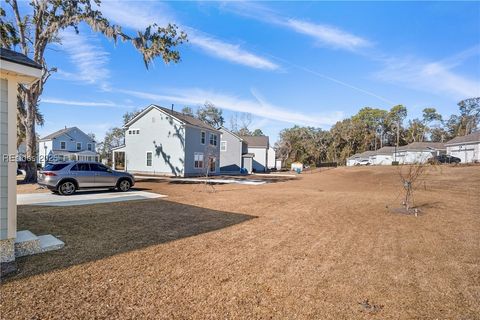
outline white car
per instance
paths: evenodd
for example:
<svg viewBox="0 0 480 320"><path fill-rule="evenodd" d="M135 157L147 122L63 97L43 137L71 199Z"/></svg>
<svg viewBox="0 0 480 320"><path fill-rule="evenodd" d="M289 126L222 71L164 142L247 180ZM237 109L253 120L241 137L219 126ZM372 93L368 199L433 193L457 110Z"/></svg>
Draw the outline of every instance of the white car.
<svg viewBox="0 0 480 320"><path fill-rule="evenodd" d="M363 160L361 160L357 161L355 165L358 166L366 166L371 164L369 160L365 159Z"/></svg>

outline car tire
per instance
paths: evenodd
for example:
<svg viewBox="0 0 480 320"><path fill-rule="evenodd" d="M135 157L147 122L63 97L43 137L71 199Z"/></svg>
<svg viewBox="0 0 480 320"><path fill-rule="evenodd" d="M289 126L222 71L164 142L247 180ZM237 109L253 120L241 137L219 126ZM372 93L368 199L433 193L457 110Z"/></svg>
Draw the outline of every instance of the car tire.
<svg viewBox="0 0 480 320"><path fill-rule="evenodd" d="M131 182L127 179L123 179L119 181L117 186L118 190L122 192L126 192L130 190L131 186Z"/></svg>
<svg viewBox="0 0 480 320"><path fill-rule="evenodd" d="M65 181L60 184L58 188L58 192L62 195L67 196L74 194L76 190L76 186L74 182L72 181Z"/></svg>

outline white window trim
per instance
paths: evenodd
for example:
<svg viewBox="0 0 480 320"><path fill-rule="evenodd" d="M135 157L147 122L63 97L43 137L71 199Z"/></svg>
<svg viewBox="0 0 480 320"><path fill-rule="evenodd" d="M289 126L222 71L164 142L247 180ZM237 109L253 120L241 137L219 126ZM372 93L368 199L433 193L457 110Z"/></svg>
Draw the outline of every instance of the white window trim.
<svg viewBox="0 0 480 320"><path fill-rule="evenodd" d="M93 144L91 143L87 143L87 150L89 151L93 151ZM90 145L90 149L89 147Z"/></svg>
<svg viewBox="0 0 480 320"><path fill-rule="evenodd" d="M200 141L202 145L205 145L206 144L207 136L206 131L201 131L201 137ZM203 143L202 141L203 140Z"/></svg>
<svg viewBox="0 0 480 320"><path fill-rule="evenodd" d="M209 134L209 145L216 147L218 146L218 136L216 134L210 133ZM214 138L213 141L214 142L216 143L214 145L212 142L212 138Z"/></svg>
<svg viewBox="0 0 480 320"><path fill-rule="evenodd" d="M76 145L76 151L81 151L83 147L83 146L82 142L76 142L75 147ZM78 144L80 144L80 149L78 149Z"/></svg>
<svg viewBox="0 0 480 320"><path fill-rule="evenodd" d="M153 152L151 151L146 151L146 167L153 167ZM148 165L148 156L149 152L151 155L151 165Z"/></svg>
<svg viewBox="0 0 480 320"><path fill-rule="evenodd" d="M227 150L227 141L220 141L220 151L226 152ZM222 146L224 143L224 148L222 148Z"/></svg>
<svg viewBox="0 0 480 320"><path fill-rule="evenodd" d="M200 152L194 152L194 169L200 170L204 168L205 160L205 158L204 153ZM197 156L198 155L202 155L202 166L196 167L195 165L196 159L195 161L195 156Z"/></svg>
<svg viewBox="0 0 480 320"><path fill-rule="evenodd" d="M60 141L60 150L66 150L67 148L67 142L65 141ZM65 143L65 148L62 148L62 143Z"/></svg>

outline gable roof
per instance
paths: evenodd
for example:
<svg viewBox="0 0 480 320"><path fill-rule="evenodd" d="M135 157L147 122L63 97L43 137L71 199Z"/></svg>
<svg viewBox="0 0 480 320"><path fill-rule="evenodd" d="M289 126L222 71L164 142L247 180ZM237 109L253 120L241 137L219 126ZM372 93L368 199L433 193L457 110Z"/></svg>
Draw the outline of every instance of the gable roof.
<svg viewBox="0 0 480 320"><path fill-rule="evenodd" d="M418 151L431 149L434 150L445 150L445 146L444 143L438 142L414 142L404 146L400 147L399 146L398 151Z"/></svg>
<svg viewBox="0 0 480 320"><path fill-rule="evenodd" d="M478 142L480 142L480 131L476 131L476 132L471 133L468 135L462 136L458 136L447 142L445 145L449 145L465 143Z"/></svg>
<svg viewBox="0 0 480 320"><path fill-rule="evenodd" d="M218 130L222 132L225 132L230 134L236 138L241 141L244 141L244 139L235 133L229 130L224 127L220 127Z"/></svg>
<svg viewBox="0 0 480 320"><path fill-rule="evenodd" d="M3 60L9 61L15 63L20 64L38 69L42 69L42 66L34 61L23 54L9 49L4 48L0 48L0 58Z"/></svg>
<svg viewBox="0 0 480 320"><path fill-rule="evenodd" d="M77 127L72 127L70 128L65 128L52 133L40 139L39 140L39 141L43 141L50 140L54 139L64 134L68 135L68 132ZM72 138L71 136L70 138Z"/></svg>
<svg viewBox="0 0 480 320"><path fill-rule="evenodd" d="M90 138L90 137L77 127L71 127L69 128L65 128L52 133L38 140L39 141L46 141L55 139L60 136L64 134L73 139L73 137L68 134L69 132L73 130L77 130L83 134L88 137L94 142L95 142L95 140Z"/></svg>
<svg viewBox="0 0 480 320"><path fill-rule="evenodd" d="M269 143L269 137L267 136L241 136L241 138L247 142L249 148L250 147L263 147L268 149Z"/></svg>
<svg viewBox="0 0 480 320"><path fill-rule="evenodd" d="M385 146L375 151L375 154L378 155L386 155L393 154L395 150L395 147L393 146Z"/></svg>
<svg viewBox="0 0 480 320"><path fill-rule="evenodd" d="M151 110L155 108L156 109L173 117L183 124L186 124L204 129L207 129L213 131L218 131L217 129L201 120L191 116L163 107L153 104L152 104L143 110L126 124L125 123L124 128L128 127Z"/></svg>

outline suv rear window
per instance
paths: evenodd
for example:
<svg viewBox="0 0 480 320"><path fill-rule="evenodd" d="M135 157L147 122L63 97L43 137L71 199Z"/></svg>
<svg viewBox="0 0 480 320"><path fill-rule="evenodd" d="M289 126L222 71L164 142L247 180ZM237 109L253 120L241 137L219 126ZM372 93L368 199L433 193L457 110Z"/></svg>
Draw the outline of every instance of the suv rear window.
<svg viewBox="0 0 480 320"><path fill-rule="evenodd" d="M57 164L47 163L44 168L43 170L46 171L57 171L61 170L70 164L66 163Z"/></svg>

